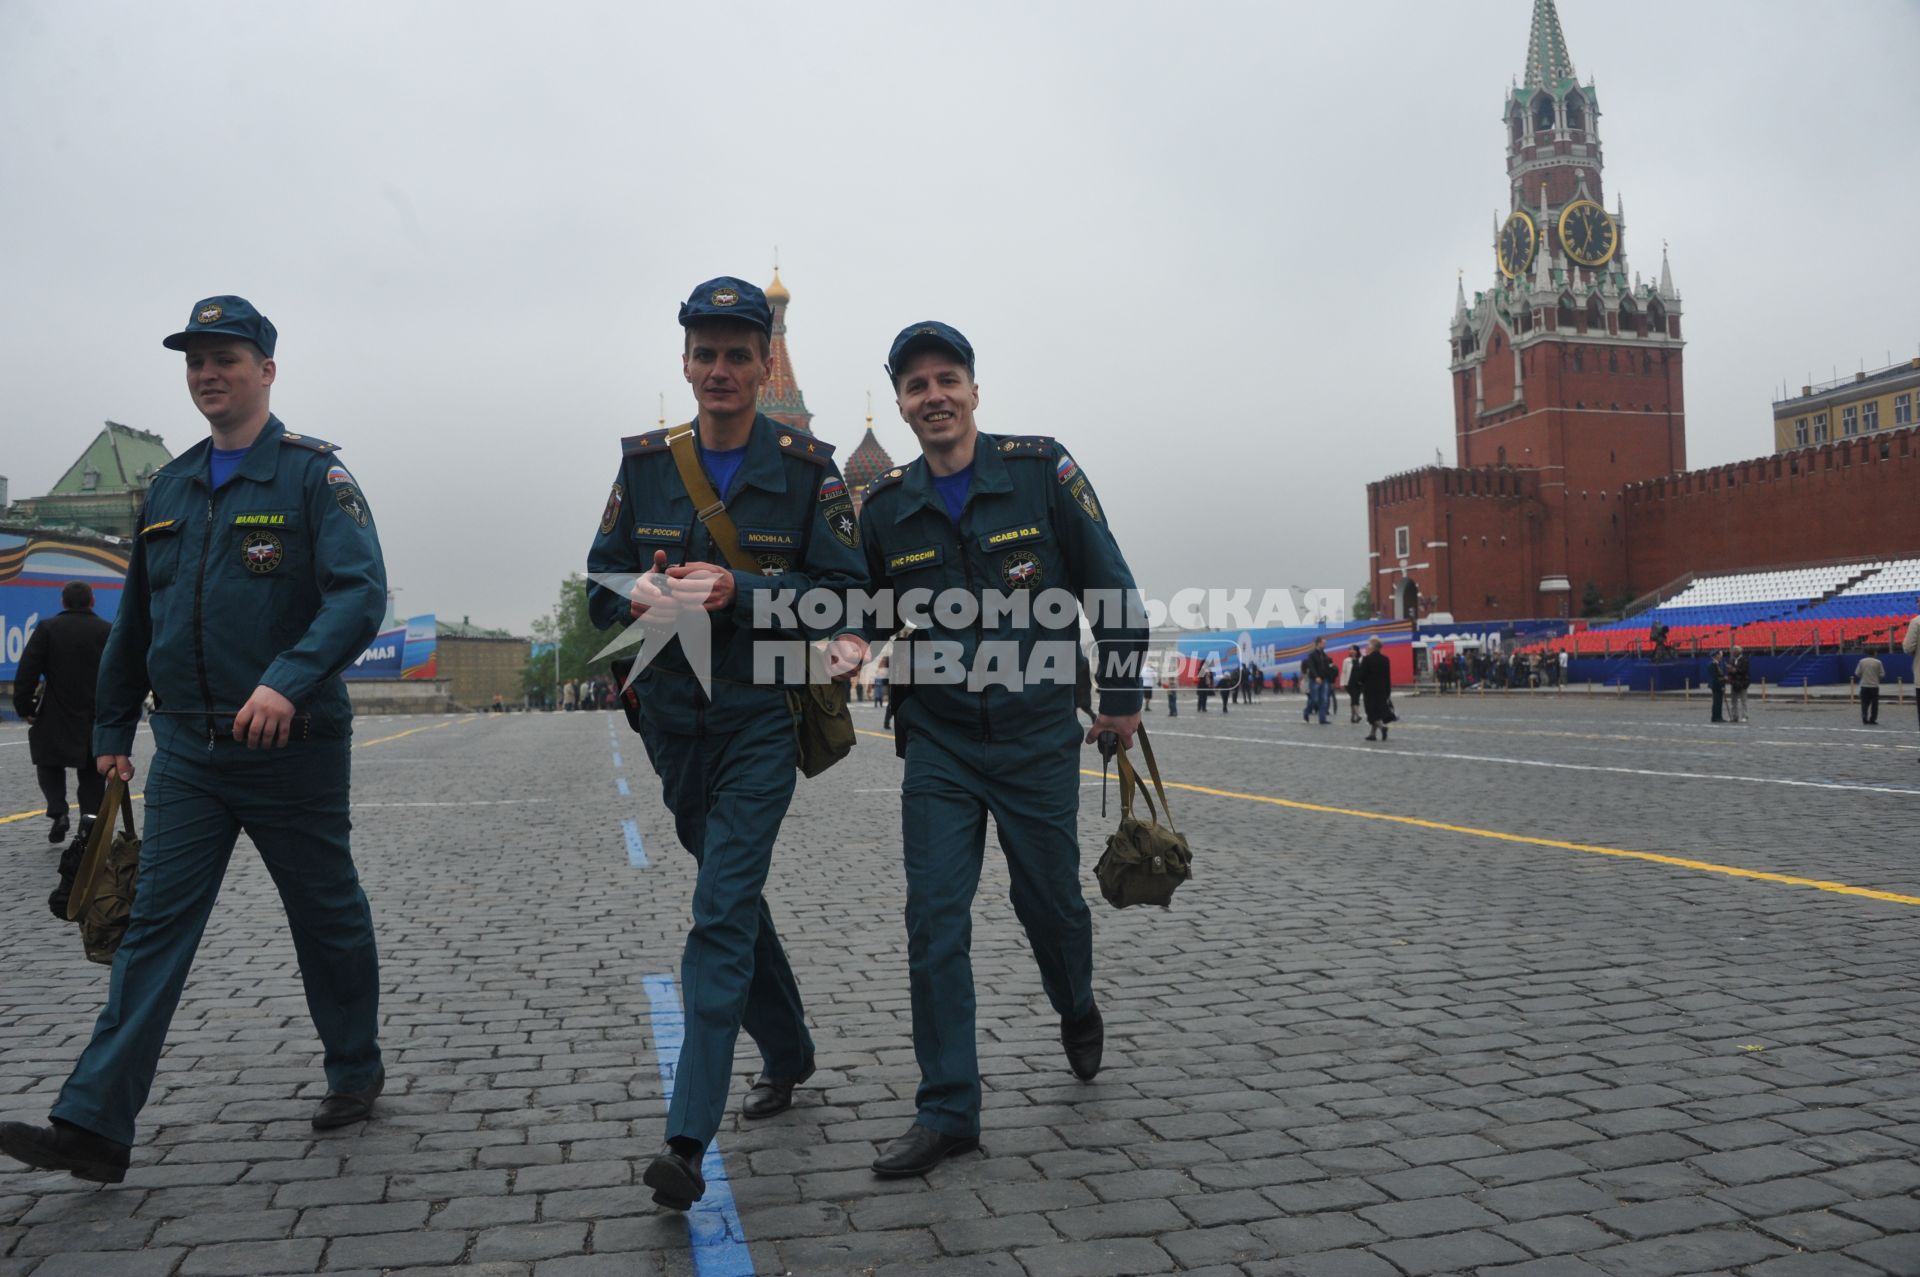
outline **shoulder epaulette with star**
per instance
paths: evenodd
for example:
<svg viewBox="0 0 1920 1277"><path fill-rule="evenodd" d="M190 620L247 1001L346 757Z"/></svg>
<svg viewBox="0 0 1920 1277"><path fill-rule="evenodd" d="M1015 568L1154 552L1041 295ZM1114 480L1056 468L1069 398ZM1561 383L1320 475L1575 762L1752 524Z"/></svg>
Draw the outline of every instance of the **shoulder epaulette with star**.
<svg viewBox="0 0 1920 1277"><path fill-rule="evenodd" d="M907 467L894 467L875 478L864 489L863 500L870 502L876 494L901 482L907 471Z"/></svg>
<svg viewBox="0 0 1920 1277"><path fill-rule="evenodd" d="M280 436L283 442L324 454L338 451L338 445L307 435L288 432Z"/></svg>
<svg viewBox="0 0 1920 1277"><path fill-rule="evenodd" d="M624 437L622 441L623 454L627 456L644 455L650 453L668 454L669 450L666 444L667 429L657 429L640 435Z"/></svg>
<svg viewBox="0 0 1920 1277"><path fill-rule="evenodd" d="M997 446L1004 455L1015 457L1030 457L1051 460L1057 455L1057 443L1053 437L1037 435L1007 437L1001 440Z"/></svg>
<svg viewBox="0 0 1920 1277"><path fill-rule="evenodd" d="M834 446L802 432L783 430L778 437L778 446L784 454L804 459L819 465L830 465L834 451Z"/></svg>

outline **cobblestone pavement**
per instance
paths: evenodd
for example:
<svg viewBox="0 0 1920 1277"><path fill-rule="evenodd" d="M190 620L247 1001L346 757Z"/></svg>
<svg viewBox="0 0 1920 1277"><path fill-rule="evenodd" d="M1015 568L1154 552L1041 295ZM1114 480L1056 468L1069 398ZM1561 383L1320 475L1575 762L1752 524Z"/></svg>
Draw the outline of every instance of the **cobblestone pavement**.
<svg viewBox="0 0 1920 1277"><path fill-rule="evenodd" d="M1910 703L1867 730L1849 707L1756 706L1752 725L1709 727L1702 704L1573 695L1408 699L1390 745L1368 745L1360 728L1302 724L1298 697L1204 714L1149 715L1199 874L1168 911L1094 909L1108 1067L1092 1085L1071 1078L992 854L976 911L975 952L987 1097L984 1148L916 1180L876 1182L865 1164L910 1121L913 1088L897 845L899 764L880 738L801 792L780 842L769 891L816 1024L822 1067L791 1113L759 1124L730 1119L718 1142L738 1216L660 1212L636 1176L659 1142L668 1007L691 880L636 739L606 713L361 721L356 759L356 853L380 927L389 1087L375 1122L321 1136L306 1121L323 1087L285 924L265 872L242 844L179 1012L125 1185L101 1189L53 1174L0 1169L0 1277L406 1272L523 1277L743 1273L1382 1277L1444 1273L1860 1277L1920 1273L1920 744ZM104 997L104 974L43 908L54 858L36 817L0 825L0 1117L42 1120ZM37 800L18 724L0 728L0 816L30 810ZM1092 777L1082 802L1086 882L1106 831ZM750 1045L736 1059L738 1096L756 1065Z"/></svg>

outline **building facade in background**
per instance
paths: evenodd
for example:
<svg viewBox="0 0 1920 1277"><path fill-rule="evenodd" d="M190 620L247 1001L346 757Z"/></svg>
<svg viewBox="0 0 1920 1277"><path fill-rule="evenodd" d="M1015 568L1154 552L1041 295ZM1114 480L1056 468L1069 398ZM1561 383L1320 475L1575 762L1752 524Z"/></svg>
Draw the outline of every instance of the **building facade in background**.
<svg viewBox="0 0 1920 1277"><path fill-rule="evenodd" d="M1777 401L1773 407L1775 452L1783 452L1915 426L1920 400L1920 357L1877 370L1865 371L1821 385L1803 385L1798 396Z"/></svg>
<svg viewBox="0 0 1920 1277"><path fill-rule="evenodd" d="M1831 438L1765 460L1687 471L1681 301L1664 246L1654 281L1630 269L1624 202L1606 208L1597 88L1574 73L1553 0L1535 0L1521 82L1502 101L1510 211L1494 229L1492 285L1469 300L1460 284L1449 332L1456 462L1404 472L1368 485L1369 580L1380 616L1397 619L1572 618L1592 594L1611 602L1659 589L1686 573L1797 565L1844 558L1920 552L1920 500L1911 499L1920 450L1899 396L1911 392L1894 370L1830 392L1832 403L1815 409L1796 400L1776 408L1776 446L1799 417L1827 413ZM1858 436L1842 435L1833 412L1854 411ZM1879 424L1878 436L1863 428L1868 411Z"/></svg>

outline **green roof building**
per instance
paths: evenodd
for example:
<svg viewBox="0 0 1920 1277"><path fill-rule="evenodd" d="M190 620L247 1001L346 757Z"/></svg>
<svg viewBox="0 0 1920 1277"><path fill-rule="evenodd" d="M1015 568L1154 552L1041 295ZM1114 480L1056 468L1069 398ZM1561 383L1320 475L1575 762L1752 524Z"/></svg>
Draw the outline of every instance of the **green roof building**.
<svg viewBox="0 0 1920 1277"><path fill-rule="evenodd" d="M5 512L8 523L50 527L85 528L108 536L131 537L139 530L146 489L154 473L173 458L160 436L109 421L47 494L14 502Z"/></svg>

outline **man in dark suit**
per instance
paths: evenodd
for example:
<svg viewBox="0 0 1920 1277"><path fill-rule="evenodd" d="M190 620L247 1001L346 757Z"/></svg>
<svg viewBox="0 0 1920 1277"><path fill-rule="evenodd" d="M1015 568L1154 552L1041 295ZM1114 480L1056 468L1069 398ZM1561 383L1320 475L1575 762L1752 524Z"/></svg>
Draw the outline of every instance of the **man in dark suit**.
<svg viewBox="0 0 1920 1277"><path fill-rule="evenodd" d="M29 747L51 824L47 841L59 844L69 831L66 771L78 771L77 801L83 817L98 812L106 783L95 767L90 745L98 669L111 625L93 612L93 589L84 581L71 581L61 591L62 612L36 626L21 654L14 683L14 708L30 724Z"/></svg>

